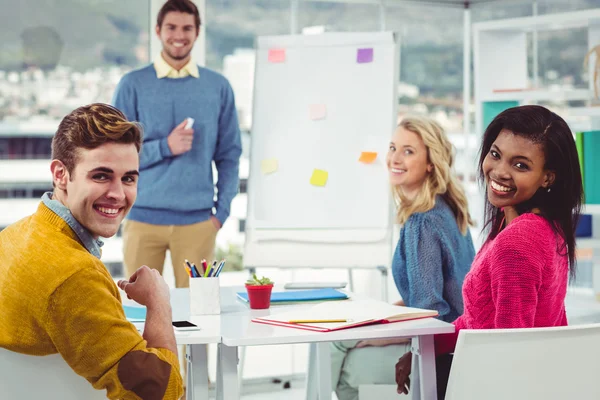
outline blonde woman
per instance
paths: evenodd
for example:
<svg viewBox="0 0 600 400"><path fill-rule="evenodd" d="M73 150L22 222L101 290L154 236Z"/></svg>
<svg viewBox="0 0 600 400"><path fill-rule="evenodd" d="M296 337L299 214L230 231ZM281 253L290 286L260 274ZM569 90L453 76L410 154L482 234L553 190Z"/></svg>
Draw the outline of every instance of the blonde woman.
<svg viewBox="0 0 600 400"><path fill-rule="evenodd" d="M475 253L469 229L471 223L465 194L452 171L453 149L442 128L432 119L421 117L407 117L401 122L391 140L386 160L392 190L397 206L396 220L401 226L400 237L393 255L392 270L395 283L402 299L397 305L437 310L441 320L451 322L462 314L463 306L461 290L464 277L469 270ZM358 400L358 385L376 383L395 384L394 366L399 356L410 350L410 344L405 340L387 340L368 340L357 342L337 342L332 344L332 380L339 400Z"/></svg>

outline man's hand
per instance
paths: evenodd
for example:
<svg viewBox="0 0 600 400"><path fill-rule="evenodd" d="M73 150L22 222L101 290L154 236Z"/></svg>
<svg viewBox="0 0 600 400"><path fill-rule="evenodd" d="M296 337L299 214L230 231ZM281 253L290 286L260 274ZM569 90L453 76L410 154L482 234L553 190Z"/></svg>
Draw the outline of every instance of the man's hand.
<svg viewBox="0 0 600 400"><path fill-rule="evenodd" d="M127 295L131 299L142 305L146 306L149 308L166 306L170 307L170 294L168 286L159 272L144 265L137 270L128 280L119 280L118 285Z"/></svg>
<svg viewBox="0 0 600 400"><path fill-rule="evenodd" d="M214 226L217 231L220 230L220 229L222 226L219 220L218 220L214 215L210 217L210 219Z"/></svg>
<svg viewBox="0 0 600 400"><path fill-rule="evenodd" d="M395 378L397 385L397 392L400 394L408 394L410 386L410 380L409 376L411 372L412 364L412 352L406 353L400 358L395 367L395 371L396 373Z"/></svg>
<svg viewBox="0 0 600 400"><path fill-rule="evenodd" d="M192 148L194 129L186 129L187 120L185 120L177 126L169 135L167 139L168 145L173 155L179 155L184 153L188 151Z"/></svg>

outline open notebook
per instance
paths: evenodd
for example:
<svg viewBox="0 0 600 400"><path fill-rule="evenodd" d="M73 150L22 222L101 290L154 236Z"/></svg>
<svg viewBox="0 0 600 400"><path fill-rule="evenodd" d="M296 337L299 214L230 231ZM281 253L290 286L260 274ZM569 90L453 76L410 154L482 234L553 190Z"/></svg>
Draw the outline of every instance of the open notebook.
<svg viewBox="0 0 600 400"><path fill-rule="evenodd" d="M325 332L373 324L388 323L428 317L434 317L438 315L437 311L397 306L370 300L349 300L341 302L330 302L322 303L312 307L280 313L253 319L254 322L321 332ZM346 320L342 322L314 322L317 321L336 321ZM307 321L305 322L293 322L295 321Z"/></svg>

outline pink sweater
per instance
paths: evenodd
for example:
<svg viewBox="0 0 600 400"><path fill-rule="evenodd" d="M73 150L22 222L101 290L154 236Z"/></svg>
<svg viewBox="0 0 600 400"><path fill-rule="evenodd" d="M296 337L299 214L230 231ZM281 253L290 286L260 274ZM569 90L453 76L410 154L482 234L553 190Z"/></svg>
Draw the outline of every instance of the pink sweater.
<svg viewBox="0 0 600 400"><path fill-rule="evenodd" d="M454 352L459 330L464 329L491 329L566 326L567 321L564 303L568 281L568 257L565 248L561 248L563 241L553 230L550 224L542 217L528 212L514 219L494 240L486 242L474 259L471 270L466 276L463 286L464 313L453 322L457 331L453 334L439 335L435 337L436 355Z"/></svg>

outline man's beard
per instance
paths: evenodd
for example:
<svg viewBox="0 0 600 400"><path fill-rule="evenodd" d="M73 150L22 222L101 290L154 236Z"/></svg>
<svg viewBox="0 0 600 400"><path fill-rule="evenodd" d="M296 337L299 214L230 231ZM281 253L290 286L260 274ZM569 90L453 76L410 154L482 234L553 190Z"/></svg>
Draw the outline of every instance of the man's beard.
<svg viewBox="0 0 600 400"><path fill-rule="evenodd" d="M183 60L189 56L191 52L191 50L181 56L176 56L172 54L169 50L165 49L164 49L166 53L171 59L176 60L178 61Z"/></svg>

